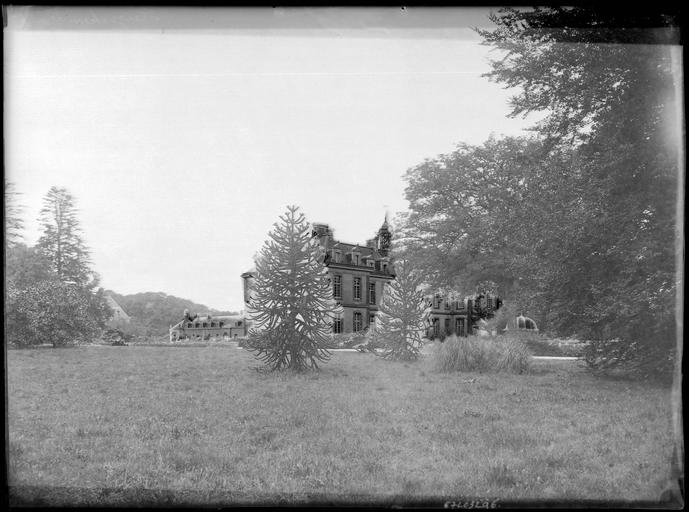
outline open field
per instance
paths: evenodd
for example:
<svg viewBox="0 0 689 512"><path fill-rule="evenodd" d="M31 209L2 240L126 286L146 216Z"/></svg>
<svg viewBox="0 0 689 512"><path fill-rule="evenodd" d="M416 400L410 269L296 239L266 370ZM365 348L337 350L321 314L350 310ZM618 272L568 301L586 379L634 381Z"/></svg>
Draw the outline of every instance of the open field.
<svg viewBox="0 0 689 512"><path fill-rule="evenodd" d="M401 503L427 499L450 500L478 496L511 500L658 500L670 477L673 440L670 389L661 385L595 379L572 361L538 361L529 375L463 373L435 374L426 360L411 364L387 362L367 353L339 352L319 373L264 375L249 368L256 365L250 354L232 347L90 347L56 350L11 350L7 353L9 452L9 478L14 504L94 505L271 503L316 501Z"/></svg>

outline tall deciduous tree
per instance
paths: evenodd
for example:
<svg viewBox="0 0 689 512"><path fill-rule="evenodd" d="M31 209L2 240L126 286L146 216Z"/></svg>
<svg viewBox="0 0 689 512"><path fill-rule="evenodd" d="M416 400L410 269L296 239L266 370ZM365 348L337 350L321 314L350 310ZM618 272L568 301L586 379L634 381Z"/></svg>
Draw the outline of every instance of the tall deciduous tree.
<svg viewBox="0 0 689 512"><path fill-rule="evenodd" d="M674 346L677 287L676 253L681 247L676 217L681 137L679 126L678 70L681 65L678 30L672 16L652 12L608 11L578 8L539 8L529 11L506 9L491 17L498 28L479 32L487 43L504 52L504 57L494 62L489 78L522 90L512 99L513 115L545 110L548 115L536 128L555 149L577 145L571 172L581 176L578 203L585 224L567 234L566 253L555 250L550 253L559 257L562 267L554 276L561 299L553 309L560 324L563 320L569 308L586 333L596 338L622 337L633 352L616 360L646 359L662 364L671 361Z"/></svg>
<svg viewBox="0 0 689 512"><path fill-rule="evenodd" d="M404 252L436 287L453 289L461 295L474 294L482 282L491 281L501 295L512 302L521 301L528 307L529 290L541 292L551 269L543 254L552 248L552 241L579 222L579 210L571 205L578 191L575 180L567 176L568 167L553 155L549 156L539 140L532 138L491 138L478 147L460 143L454 152L422 163L406 172L406 196L410 203L410 209L400 234Z"/></svg>
<svg viewBox="0 0 689 512"><path fill-rule="evenodd" d="M676 57L667 45L651 43L671 42L672 30L662 29L667 20L632 17L580 8L537 8L526 11L506 8L491 16L498 28L479 31L485 42L500 51L488 77L518 91L512 100L513 116L538 112L546 115L534 128L537 139L490 139L481 146L460 145L454 152L423 163L408 172L406 195L411 204L404 235L409 255L439 277L457 275L470 287L480 279L496 280L506 300L535 317L546 330L598 340L622 338L615 351L629 347L631 353L613 359L667 365L674 353L677 280L675 261L679 234L676 228L679 135L672 125L678 100L673 89Z"/></svg>
<svg viewBox="0 0 689 512"><path fill-rule="evenodd" d="M50 261L53 269L61 281L85 285L92 281L95 277L90 268L90 253L83 240L73 196L64 188L52 186L44 198L39 220L43 230L43 235L38 239L37 247Z"/></svg>
<svg viewBox="0 0 689 512"><path fill-rule="evenodd" d="M417 359L422 345L422 339L430 309L427 305L423 288L424 282L423 274L413 269L411 263L405 260L398 260L395 264L395 279L386 285L381 302L376 324L374 337L377 345L383 345L382 357L389 359L410 361Z"/></svg>
<svg viewBox="0 0 689 512"><path fill-rule="evenodd" d="M340 308L336 305L318 241L312 237L311 230L304 216L296 206L289 206L269 235L256 260L256 275L250 303L255 328L251 330L247 346L270 370L291 369L299 371L318 367L318 363L329 360L330 352L325 348L329 342L333 318Z"/></svg>

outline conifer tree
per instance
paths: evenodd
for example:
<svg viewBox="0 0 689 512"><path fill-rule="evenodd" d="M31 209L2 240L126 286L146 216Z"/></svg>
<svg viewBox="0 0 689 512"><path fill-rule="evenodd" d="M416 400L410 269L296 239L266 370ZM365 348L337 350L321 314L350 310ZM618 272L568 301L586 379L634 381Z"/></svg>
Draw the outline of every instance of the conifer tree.
<svg viewBox="0 0 689 512"><path fill-rule="evenodd" d="M426 328L426 320L430 311L426 302L422 287L424 280L422 274L414 270L409 261L401 260L395 263L395 279L386 285L380 306L374 337L377 343L383 345L382 357L395 360L414 360L418 358L422 342L422 335Z"/></svg>
<svg viewBox="0 0 689 512"><path fill-rule="evenodd" d="M14 184L6 181L4 190L5 210L5 242L7 248L12 248L16 246L21 242L24 225L20 215L22 208L16 201L16 197L18 194L15 190Z"/></svg>
<svg viewBox="0 0 689 512"><path fill-rule="evenodd" d="M73 196L64 188L52 186L43 200L43 207L40 212L39 222L43 228L43 233L36 244L39 251L50 260L52 269L62 282L70 282L83 286L88 284L95 277L89 267L90 255L81 235L81 230L78 219Z"/></svg>
<svg viewBox="0 0 689 512"><path fill-rule="evenodd" d="M290 369L300 371L311 368L318 368L318 363L327 361L331 354L325 347L330 340L331 327L334 316L341 309L336 305L318 241L312 237L311 230L304 216L296 206L289 206L274 227L256 259L256 274L252 289L250 301L251 315L255 328L250 331L247 348L271 370Z"/></svg>

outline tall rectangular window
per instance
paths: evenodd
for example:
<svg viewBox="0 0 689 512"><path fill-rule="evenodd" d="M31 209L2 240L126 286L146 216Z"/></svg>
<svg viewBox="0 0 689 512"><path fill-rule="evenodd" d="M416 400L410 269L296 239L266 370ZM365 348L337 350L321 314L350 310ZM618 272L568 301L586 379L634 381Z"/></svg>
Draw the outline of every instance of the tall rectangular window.
<svg viewBox="0 0 689 512"><path fill-rule="evenodd" d="M370 281L369 286L368 303L371 304L376 304L376 296L375 283Z"/></svg>
<svg viewBox="0 0 689 512"><path fill-rule="evenodd" d="M342 333L342 318L338 318L340 317L334 319L333 326L333 331L335 334Z"/></svg>
<svg viewBox="0 0 689 512"><path fill-rule="evenodd" d="M333 294L334 298L338 299L341 298L341 286L342 276L338 275L334 275L336 276L333 276Z"/></svg>
<svg viewBox="0 0 689 512"><path fill-rule="evenodd" d="M356 276L353 280L353 296L354 300L361 300L361 278Z"/></svg>
<svg viewBox="0 0 689 512"><path fill-rule="evenodd" d="M458 335L464 335L464 320L457 317L456 322L455 330Z"/></svg>
<svg viewBox="0 0 689 512"><path fill-rule="evenodd" d="M362 325L362 314L359 312L355 312L353 316L353 331L356 332L361 331L363 326Z"/></svg>

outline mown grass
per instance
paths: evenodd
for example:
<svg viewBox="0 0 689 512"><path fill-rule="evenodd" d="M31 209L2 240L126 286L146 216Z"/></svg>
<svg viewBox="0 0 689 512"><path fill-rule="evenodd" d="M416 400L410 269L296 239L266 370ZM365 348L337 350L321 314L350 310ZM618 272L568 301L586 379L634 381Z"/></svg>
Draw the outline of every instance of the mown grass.
<svg viewBox="0 0 689 512"><path fill-rule="evenodd" d="M466 496L486 496L508 500L658 500L669 479L673 439L670 388L594 378L572 362L537 362L529 375L465 373L437 374L428 359L415 363L394 363L364 353L336 353L320 372L297 375L259 373L249 368L256 364L250 354L232 347L134 347L130 346L8 352L9 483L14 504L93 505L300 503L315 502L411 503L420 499L454 500Z"/></svg>

